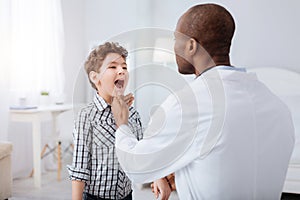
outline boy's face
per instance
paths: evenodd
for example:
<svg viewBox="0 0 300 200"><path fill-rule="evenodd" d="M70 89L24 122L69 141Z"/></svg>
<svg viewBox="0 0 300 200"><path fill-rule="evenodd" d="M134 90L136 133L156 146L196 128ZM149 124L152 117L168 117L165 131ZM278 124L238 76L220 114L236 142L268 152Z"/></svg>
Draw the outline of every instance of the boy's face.
<svg viewBox="0 0 300 200"><path fill-rule="evenodd" d="M117 94L124 94L124 92L126 88L128 82L129 76L127 69L127 65L125 59L120 55L116 53L109 53L105 58L101 67L100 66L100 71L97 76L97 80L95 84L97 88L99 95L103 97L104 99L110 103L111 99L111 98Z"/></svg>

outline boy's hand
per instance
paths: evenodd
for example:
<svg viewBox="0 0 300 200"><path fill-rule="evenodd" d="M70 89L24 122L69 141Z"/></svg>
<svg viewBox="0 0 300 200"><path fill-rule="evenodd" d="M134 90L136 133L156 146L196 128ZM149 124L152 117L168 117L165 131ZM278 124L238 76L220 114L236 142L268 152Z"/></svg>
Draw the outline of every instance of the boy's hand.
<svg viewBox="0 0 300 200"><path fill-rule="evenodd" d="M168 183L166 179L164 178L160 178L162 179L159 179L155 181L151 184L152 192L154 193L156 200L159 196L161 200L168 200L171 193L171 188L170 188Z"/></svg>
<svg viewBox="0 0 300 200"><path fill-rule="evenodd" d="M124 98L125 101L129 108L131 106L134 100L134 97L132 93L128 93L130 94L127 94Z"/></svg>
<svg viewBox="0 0 300 200"><path fill-rule="evenodd" d="M115 120L117 127L122 126L120 125L126 124L127 126L128 122L129 112L127 103L125 101L125 97L123 95L119 95L115 97L114 97L112 102L111 105L112 112L115 119Z"/></svg>

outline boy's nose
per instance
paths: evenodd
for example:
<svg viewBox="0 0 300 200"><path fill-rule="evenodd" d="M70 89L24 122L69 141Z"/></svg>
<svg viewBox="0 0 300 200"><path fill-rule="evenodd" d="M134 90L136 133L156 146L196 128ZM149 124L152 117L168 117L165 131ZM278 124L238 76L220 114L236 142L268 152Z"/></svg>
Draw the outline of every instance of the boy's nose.
<svg viewBox="0 0 300 200"><path fill-rule="evenodd" d="M123 67L120 67L118 70L118 74L124 74L124 73L125 69L124 71Z"/></svg>

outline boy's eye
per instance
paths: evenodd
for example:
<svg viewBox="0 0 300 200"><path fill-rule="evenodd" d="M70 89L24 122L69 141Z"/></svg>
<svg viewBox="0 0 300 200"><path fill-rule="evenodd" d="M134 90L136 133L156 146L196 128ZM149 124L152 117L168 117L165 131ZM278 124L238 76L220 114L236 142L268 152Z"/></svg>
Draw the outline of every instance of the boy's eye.
<svg viewBox="0 0 300 200"><path fill-rule="evenodd" d="M124 70L127 70L127 67L123 67Z"/></svg>
<svg viewBox="0 0 300 200"><path fill-rule="evenodd" d="M115 66L110 66L109 68L115 69L117 67Z"/></svg>

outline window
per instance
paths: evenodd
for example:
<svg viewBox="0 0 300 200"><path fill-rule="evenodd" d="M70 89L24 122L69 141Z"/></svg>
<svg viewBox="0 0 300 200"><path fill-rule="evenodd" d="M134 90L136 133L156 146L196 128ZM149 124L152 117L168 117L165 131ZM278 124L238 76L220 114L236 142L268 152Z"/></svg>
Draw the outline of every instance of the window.
<svg viewBox="0 0 300 200"><path fill-rule="evenodd" d="M18 104L19 98L27 98L27 103L34 104L38 104L40 94L43 90L49 92L50 96L54 98L64 93L64 74L63 65L64 37L63 24L60 0L4 0L1 4L1 10L5 10L4 14L1 14L2 21L0 29L5 31L3 35L0 35L1 41L5 41L1 51L5 52L6 57L1 65L3 65L8 78L11 102L13 104Z"/></svg>

